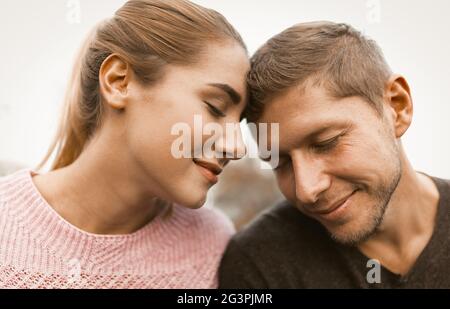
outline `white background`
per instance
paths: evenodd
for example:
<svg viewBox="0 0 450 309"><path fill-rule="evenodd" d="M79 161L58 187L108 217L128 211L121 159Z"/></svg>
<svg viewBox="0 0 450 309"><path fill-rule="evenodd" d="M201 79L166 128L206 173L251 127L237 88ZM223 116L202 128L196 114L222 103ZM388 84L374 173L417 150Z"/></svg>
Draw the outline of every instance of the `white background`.
<svg viewBox="0 0 450 309"><path fill-rule="evenodd" d="M446 0L420 1L394 0L295 0L198 0L197 3L213 8L224 14L241 33L252 53L271 36L296 23L315 20L329 20L349 23L361 30L379 43L394 71L403 74L410 83L415 104L415 115L413 124L403 141L415 169L437 176L450 178L450 123L449 118L450 72L450 2ZM124 2L123 0L46 0L36 1L0 0L0 7L1 68L0 83L0 160L14 161L30 166L36 165L44 155L55 131L66 83L70 73L74 56L85 35L94 24L104 18L110 17Z"/></svg>

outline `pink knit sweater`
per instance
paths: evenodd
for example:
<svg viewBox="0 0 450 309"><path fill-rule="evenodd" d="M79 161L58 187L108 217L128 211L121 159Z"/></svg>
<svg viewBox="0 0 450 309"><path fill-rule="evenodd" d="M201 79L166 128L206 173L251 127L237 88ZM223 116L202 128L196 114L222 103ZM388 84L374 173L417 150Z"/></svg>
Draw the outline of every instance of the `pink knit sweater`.
<svg viewBox="0 0 450 309"><path fill-rule="evenodd" d="M33 171L24 170L0 179L0 288L217 288L217 271L222 254L233 231L230 221L217 211L210 209L191 210L180 206L175 206L172 216L168 218L158 217L137 232L127 235L95 235L80 230L60 217L39 193L32 180Z"/></svg>

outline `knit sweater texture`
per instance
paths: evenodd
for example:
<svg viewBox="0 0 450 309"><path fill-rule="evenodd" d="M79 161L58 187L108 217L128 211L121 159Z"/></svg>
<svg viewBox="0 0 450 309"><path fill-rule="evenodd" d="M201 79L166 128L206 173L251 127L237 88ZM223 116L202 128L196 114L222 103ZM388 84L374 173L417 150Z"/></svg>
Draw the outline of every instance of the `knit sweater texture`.
<svg viewBox="0 0 450 309"><path fill-rule="evenodd" d="M46 201L33 183L32 178L36 173L30 170L22 170L0 179L0 288L189 288L216 288L218 265L224 250L234 230L230 221L218 211L210 208L193 210L175 204L170 217L158 216L138 231L128 235L97 235L80 230L61 217Z"/></svg>

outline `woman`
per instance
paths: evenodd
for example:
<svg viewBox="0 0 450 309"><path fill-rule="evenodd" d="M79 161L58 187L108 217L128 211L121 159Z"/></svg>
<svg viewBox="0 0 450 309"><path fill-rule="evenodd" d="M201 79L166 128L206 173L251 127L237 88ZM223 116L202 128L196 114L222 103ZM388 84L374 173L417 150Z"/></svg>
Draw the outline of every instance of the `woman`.
<svg viewBox="0 0 450 309"><path fill-rule="evenodd" d="M171 134L171 128L178 123L185 123L194 128L194 116L200 116L204 123L214 123L224 127L228 123L238 124L245 104L246 88L245 79L249 66L246 48L240 36L219 13L183 0L131 0L117 11L114 17L102 23L95 29L83 48L67 95L66 110L57 138L43 163L57 150L51 172L40 174L34 171L21 171L0 180L0 287L33 288L216 288L216 272L219 261L233 229L229 221L211 209L197 209L204 204L207 192L230 159L237 159L245 150L240 133L232 136L201 135L201 142L193 145L192 153L213 137L212 152L197 156L178 158L172 153L172 145L177 136Z"/></svg>

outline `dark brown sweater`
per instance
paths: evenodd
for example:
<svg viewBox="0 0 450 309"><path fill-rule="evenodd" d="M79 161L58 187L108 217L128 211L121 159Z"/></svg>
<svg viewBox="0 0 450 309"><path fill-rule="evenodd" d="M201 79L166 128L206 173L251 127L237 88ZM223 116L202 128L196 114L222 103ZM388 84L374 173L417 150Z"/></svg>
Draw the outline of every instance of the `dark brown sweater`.
<svg viewBox="0 0 450 309"><path fill-rule="evenodd" d="M380 270L381 283L368 283L367 274L373 268L367 267L368 257L364 256L357 248L341 245L333 241L320 223L307 217L287 202L281 204L262 215L246 229L236 234L229 244L220 267L219 274L220 288L450 288L450 182L433 177L440 194L436 225L431 239L407 275L400 276L389 271L381 265Z"/></svg>

